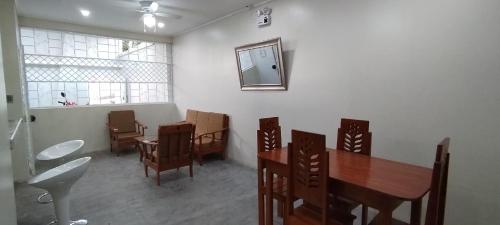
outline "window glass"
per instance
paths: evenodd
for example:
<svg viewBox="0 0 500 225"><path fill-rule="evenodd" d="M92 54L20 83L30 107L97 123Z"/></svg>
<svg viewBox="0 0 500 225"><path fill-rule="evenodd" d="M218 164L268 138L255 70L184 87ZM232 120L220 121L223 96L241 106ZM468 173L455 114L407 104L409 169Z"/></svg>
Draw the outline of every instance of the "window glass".
<svg viewBox="0 0 500 225"><path fill-rule="evenodd" d="M25 73L30 107L43 107L60 106L64 104L79 105L114 104L139 103L168 102L171 85L169 81L171 76L171 45L166 43L157 43L138 40L128 40L85 34L25 27L21 27L20 31L24 57Z"/></svg>

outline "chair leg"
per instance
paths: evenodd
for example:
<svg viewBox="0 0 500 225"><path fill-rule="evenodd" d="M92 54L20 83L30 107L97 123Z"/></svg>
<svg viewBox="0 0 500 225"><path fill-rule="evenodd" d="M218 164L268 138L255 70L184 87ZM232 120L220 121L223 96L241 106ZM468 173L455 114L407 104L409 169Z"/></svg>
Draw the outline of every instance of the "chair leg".
<svg viewBox="0 0 500 225"><path fill-rule="evenodd" d="M159 169L156 173L156 177L157 185L160 186L160 174Z"/></svg>
<svg viewBox="0 0 500 225"><path fill-rule="evenodd" d="M189 166L189 172L191 179L193 176L193 170L192 166L193 168L192 162Z"/></svg>
<svg viewBox="0 0 500 225"><path fill-rule="evenodd" d="M284 213L283 218L283 224L288 224L288 208L286 200L285 203L283 205L283 209Z"/></svg>
<svg viewBox="0 0 500 225"><path fill-rule="evenodd" d="M368 223L368 207L366 205L362 205L362 218L361 225L367 225Z"/></svg>
<svg viewBox="0 0 500 225"><path fill-rule="evenodd" d="M261 159L258 159L258 171L257 169L258 177L258 209L259 225L264 225L265 223L265 208L264 201L265 196L264 195L265 191L264 182L264 170L263 163ZM285 222L284 220L284 224L286 224Z"/></svg>
<svg viewBox="0 0 500 225"><path fill-rule="evenodd" d="M278 200L277 207L277 216L281 218L283 218L284 212L284 205L282 201Z"/></svg>
<svg viewBox="0 0 500 225"><path fill-rule="evenodd" d="M148 167L145 163L144 165L145 175L146 177L150 177L148 175Z"/></svg>
<svg viewBox="0 0 500 225"><path fill-rule="evenodd" d="M198 158L197 156L198 160L198 162L200 166L203 164L203 158L201 154L198 154Z"/></svg>

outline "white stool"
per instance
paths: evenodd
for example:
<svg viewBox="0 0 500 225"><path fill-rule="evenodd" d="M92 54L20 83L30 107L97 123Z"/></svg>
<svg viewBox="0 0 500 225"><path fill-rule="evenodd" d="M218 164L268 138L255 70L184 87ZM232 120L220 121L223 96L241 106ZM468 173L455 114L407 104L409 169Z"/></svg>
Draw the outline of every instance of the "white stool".
<svg viewBox="0 0 500 225"><path fill-rule="evenodd" d="M30 185L47 190L51 195L53 199L57 219L56 221L58 225L66 225L87 224L86 220L71 221L69 213L69 194L73 185L88 169L91 157L84 157L69 162L44 172L34 177L28 181Z"/></svg>
<svg viewBox="0 0 500 225"><path fill-rule="evenodd" d="M84 144L84 140L72 140L68 141L54 145L44 150L37 155L36 158L39 161L50 162L54 164L53 166L59 165L65 162L67 159L80 153L83 148ZM37 199L37 203L46 204L52 202L51 200L43 200L49 193L44 193L39 195Z"/></svg>

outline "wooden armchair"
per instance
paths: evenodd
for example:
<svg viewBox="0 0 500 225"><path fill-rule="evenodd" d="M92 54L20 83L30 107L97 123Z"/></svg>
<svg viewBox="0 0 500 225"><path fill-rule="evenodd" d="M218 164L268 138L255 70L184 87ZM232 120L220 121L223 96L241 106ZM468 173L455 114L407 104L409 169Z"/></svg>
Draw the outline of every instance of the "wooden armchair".
<svg viewBox="0 0 500 225"><path fill-rule="evenodd" d="M349 119L341 118L341 125L338 130L337 141L337 149L355 153L362 154L369 156L371 155L371 148L372 134L369 130L369 121ZM349 211L351 211L358 207L361 204L345 199L338 199L345 204ZM362 214L361 225L367 225L368 221L368 208L366 205L362 205ZM337 204L341 204L340 202Z"/></svg>
<svg viewBox="0 0 500 225"><path fill-rule="evenodd" d="M193 177L193 173L192 169L193 165L193 150L194 142L193 144L194 136L195 126L189 123L177 124L164 126L160 126L158 130L158 141L148 143L151 148L151 152L147 153L144 162L145 174L148 178L148 166L156 171L156 179L157 185L160 185L160 172L176 168L178 171L180 167L189 166L190 177Z"/></svg>
<svg viewBox="0 0 500 225"><path fill-rule="evenodd" d="M226 152L225 152L229 135L229 117L225 114L219 113L207 112L195 111L196 118L194 122L190 117L188 112L188 117L186 121L196 125L194 154L200 165L204 164L203 163L203 157L208 154L217 153L221 154L221 155L224 160L226 157Z"/></svg>
<svg viewBox="0 0 500 225"><path fill-rule="evenodd" d="M109 130L110 142L110 147L111 153L115 151L118 156L123 147L136 145L136 137L144 136L144 132L147 127L142 124L135 119L135 114L133 110L127 110L125 111L111 111L108 115L108 121L107 126Z"/></svg>

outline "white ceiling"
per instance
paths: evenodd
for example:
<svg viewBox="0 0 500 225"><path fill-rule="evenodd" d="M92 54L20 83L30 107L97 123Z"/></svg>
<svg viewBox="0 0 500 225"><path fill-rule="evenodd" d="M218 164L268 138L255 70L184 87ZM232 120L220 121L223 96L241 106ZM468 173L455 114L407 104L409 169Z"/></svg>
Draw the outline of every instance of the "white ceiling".
<svg viewBox="0 0 500 225"><path fill-rule="evenodd" d="M19 16L34 18L92 26L128 31L130 32L143 33L143 24L140 18L141 14L135 11L139 6L139 0L17 0L17 7ZM161 18L160 21L165 23L165 27L157 31L154 35L161 35L172 36L200 25L225 15L249 5L261 2L263 0L156 0L161 5L158 11L183 16L179 19L167 19ZM81 15L79 11L82 7L91 11L90 17L86 18Z"/></svg>

